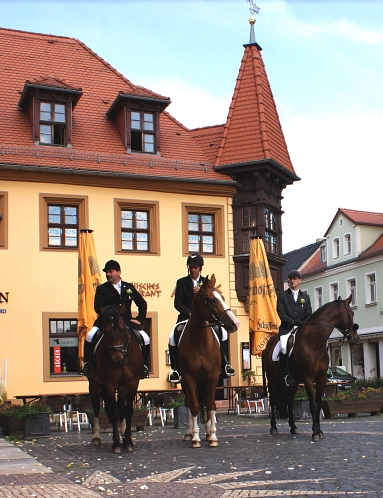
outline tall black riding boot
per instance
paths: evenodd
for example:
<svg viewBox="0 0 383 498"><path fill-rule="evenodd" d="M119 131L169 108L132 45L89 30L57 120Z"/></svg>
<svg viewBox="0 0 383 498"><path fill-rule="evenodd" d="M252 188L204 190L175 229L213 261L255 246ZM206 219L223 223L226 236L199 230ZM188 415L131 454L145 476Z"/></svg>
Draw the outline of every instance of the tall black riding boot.
<svg viewBox="0 0 383 498"><path fill-rule="evenodd" d="M281 352L279 354L279 358L282 375L282 376L287 387L291 387L294 386L294 380L290 374L289 375L288 362L288 355Z"/></svg>
<svg viewBox="0 0 383 498"><path fill-rule="evenodd" d="M228 356L228 340L221 342L221 373L223 378L225 378L236 375L235 374L235 372L233 368L229 363Z"/></svg>
<svg viewBox="0 0 383 498"><path fill-rule="evenodd" d="M174 384L180 383L180 376L178 370L177 372L178 364L178 346L173 346L169 345L169 353L172 371L169 376L169 381L172 383L176 383Z"/></svg>
<svg viewBox="0 0 383 498"><path fill-rule="evenodd" d="M143 358L143 367L140 378L142 379L150 377L149 376L149 372L148 365L147 367L149 357L150 349L150 343L149 345L145 345L145 344L141 346Z"/></svg>
<svg viewBox="0 0 383 498"><path fill-rule="evenodd" d="M85 340L84 343L84 363L83 367L80 371L80 374L88 377L90 375L91 371L91 364L93 357L93 347L92 343Z"/></svg>

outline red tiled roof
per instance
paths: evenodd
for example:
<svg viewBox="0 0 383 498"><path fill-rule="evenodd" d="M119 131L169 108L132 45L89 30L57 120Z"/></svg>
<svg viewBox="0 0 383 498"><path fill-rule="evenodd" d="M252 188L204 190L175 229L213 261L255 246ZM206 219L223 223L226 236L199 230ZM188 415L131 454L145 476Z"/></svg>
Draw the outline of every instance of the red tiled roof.
<svg viewBox="0 0 383 498"><path fill-rule="evenodd" d="M238 163L250 162L267 159L273 159L291 173L295 174L290 158L272 93L260 51L256 44L245 45L245 50L238 76L237 81L217 157L216 166Z"/></svg>
<svg viewBox="0 0 383 498"><path fill-rule="evenodd" d="M383 251L383 232L376 240L373 244L364 251L359 254L358 258L364 258L373 256L377 254L381 254Z"/></svg>
<svg viewBox="0 0 383 498"><path fill-rule="evenodd" d="M204 151L208 158L210 162L215 163L216 158L221 140L224 127L223 123L222 125L218 125L199 128L194 129L190 130L191 135L192 135Z"/></svg>
<svg viewBox="0 0 383 498"><path fill-rule="evenodd" d="M115 122L105 115L119 93L159 99L169 99L150 90L132 83L80 41L71 38L5 29L0 29L1 57L2 76L0 82L0 163L25 166L39 166L71 170L121 173L178 178L202 179L208 181L232 182L230 177L214 170L210 157L187 129L166 112L161 112L161 156L142 154L127 154ZM76 89L81 88L83 93L73 113L72 126L72 149L52 146L35 146L32 139L32 129L27 111L17 106L26 80L40 84L45 81L63 88Z"/></svg>
<svg viewBox="0 0 383 498"><path fill-rule="evenodd" d="M65 80L59 80L59 79L49 75L46 76L38 78L36 78L32 81L26 80L26 83L41 86L43 86L55 88L68 89L81 91L81 88L78 88L71 85L65 82Z"/></svg>
<svg viewBox="0 0 383 498"><path fill-rule="evenodd" d="M325 270L327 266L326 262L321 262L320 259L320 251L318 250L314 255L308 262L307 264L303 266L300 270L302 277L309 274L319 272Z"/></svg>
<svg viewBox="0 0 383 498"><path fill-rule="evenodd" d="M354 225L360 225L383 226L383 213L379 213L360 211L352 210L348 209L338 208L338 210L325 234L325 237L329 233L335 221L339 215L343 215L353 223Z"/></svg>

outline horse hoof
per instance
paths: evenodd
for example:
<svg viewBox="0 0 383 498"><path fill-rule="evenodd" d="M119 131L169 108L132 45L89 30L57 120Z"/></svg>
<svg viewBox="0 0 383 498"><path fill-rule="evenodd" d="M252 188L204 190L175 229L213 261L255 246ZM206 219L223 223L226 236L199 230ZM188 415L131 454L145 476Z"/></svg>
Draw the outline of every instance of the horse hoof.
<svg viewBox="0 0 383 498"><path fill-rule="evenodd" d="M101 446L101 439L99 438L93 438L92 441L92 445L95 446Z"/></svg>
<svg viewBox="0 0 383 498"><path fill-rule="evenodd" d="M278 433L277 429L275 428L271 428L270 431L270 435L277 435Z"/></svg>
<svg viewBox="0 0 383 498"><path fill-rule="evenodd" d="M201 442L199 441L192 441L192 448L201 448Z"/></svg>
<svg viewBox="0 0 383 498"><path fill-rule="evenodd" d="M218 447L219 445L219 444L218 440L210 440L209 443L209 445L207 446L212 447Z"/></svg>
<svg viewBox="0 0 383 498"><path fill-rule="evenodd" d="M192 439L192 435L190 434L185 434L183 439L185 440L183 441L191 441Z"/></svg>
<svg viewBox="0 0 383 498"><path fill-rule="evenodd" d="M321 437L319 434L313 434L312 437L312 441L320 441Z"/></svg>
<svg viewBox="0 0 383 498"><path fill-rule="evenodd" d="M121 452L121 446L119 445L115 446L112 446L112 452L115 454L120 454Z"/></svg>
<svg viewBox="0 0 383 498"><path fill-rule="evenodd" d="M130 444L128 445L124 445L124 448L123 446L124 451L128 452L131 453L129 452L134 452L134 448L132 444L131 446Z"/></svg>
<svg viewBox="0 0 383 498"><path fill-rule="evenodd" d="M297 428L292 428L290 432L295 435L295 434L299 434L299 432Z"/></svg>

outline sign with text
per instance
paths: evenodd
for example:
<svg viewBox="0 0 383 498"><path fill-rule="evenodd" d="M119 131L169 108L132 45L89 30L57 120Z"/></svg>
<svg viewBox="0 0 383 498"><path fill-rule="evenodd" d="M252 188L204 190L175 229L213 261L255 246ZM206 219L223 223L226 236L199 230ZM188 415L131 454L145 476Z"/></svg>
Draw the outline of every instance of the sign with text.
<svg viewBox="0 0 383 498"><path fill-rule="evenodd" d="M54 356L53 360L54 362L54 373L61 373L61 349L59 346L55 346L53 349L54 349Z"/></svg>

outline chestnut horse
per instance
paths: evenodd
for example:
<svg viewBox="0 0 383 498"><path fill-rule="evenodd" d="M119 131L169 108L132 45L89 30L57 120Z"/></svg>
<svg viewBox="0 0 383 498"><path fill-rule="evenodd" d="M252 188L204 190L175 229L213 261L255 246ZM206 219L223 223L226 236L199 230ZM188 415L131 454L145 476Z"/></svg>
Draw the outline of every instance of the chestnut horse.
<svg viewBox="0 0 383 498"><path fill-rule="evenodd" d="M92 445L101 445L99 420L100 398L104 401L106 413L113 427L113 442L112 449L113 453L121 453L121 445L118 427L121 423L121 432L123 439L122 446L125 451L133 451L133 443L131 435L131 421L133 413L133 402L136 395L143 363L142 355L139 344L133 332L127 327L119 310L112 306L106 306L101 312L102 325L100 329L103 333L97 345L94 355L89 383L89 394L91 395L94 414L94 422L92 434Z"/></svg>
<svg viewBox="0 0 383 498"><path fill-rule="evenodd" d="M285 406L287 401L290 431L293 435L299 433L295 423L293 408L294 397L298 389L298 384L303 382L307 393L313 423L312 428L312 440L316 441L324 437L320 425L321 400L327 380L327 372L329 361L327 349L327 341L334 328L340 331L350 344L356 344L358 340L358 325L353 322L354 314L350 307L352 296L345 300L339 299L322 306L308 318L304 325L297 330L295 336L295 343L289 361L290 373L294 379L295 383L294 387L287 388L282 379L279 361L272 361L272 354L279 339L277 335L271 337L262 355L263 372L267 377L271 411L270 425L271 423L270 435L277 434L276 420L278 407L281 413L285 412Z"/></svg>
<svg viewBox="0 0 383 498"><path fill-rule="evenodd" d="M181 375L181 384L185 397L185 403L188 408L188 418L187 429L183 440L191 440L193 449L201 447L197 418L199 411L203 412L206 407L206 438L212 448L219 445L216 435L216 410L215 395L221 369L221 360L220 343L212 327L224 327L229 333L237 330L240 323L225 303L221 294L217 289L215 275L213 274L210 281L208 276L205 281L193 298L190 317L181 336L179 344L179 371ZM196 388L198 392L198 399L196 393Z"/></svg>

